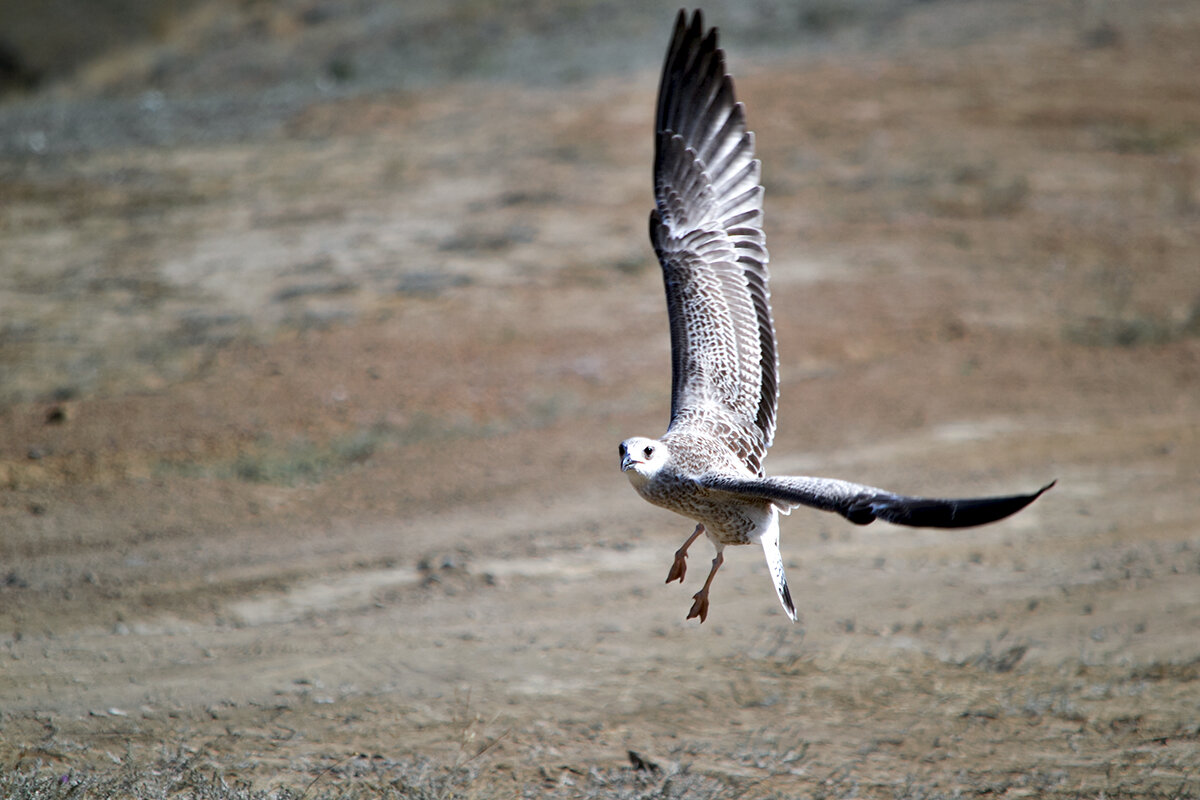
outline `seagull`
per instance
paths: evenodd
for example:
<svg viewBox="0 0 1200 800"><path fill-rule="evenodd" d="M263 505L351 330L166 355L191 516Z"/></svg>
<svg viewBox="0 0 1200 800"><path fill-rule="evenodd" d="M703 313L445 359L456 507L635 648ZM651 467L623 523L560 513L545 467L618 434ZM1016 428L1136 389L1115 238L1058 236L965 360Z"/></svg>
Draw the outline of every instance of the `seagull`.
<svg viewBox="0 0 1200 800"><path fill-rule="evenodd" d="M769 295L759 162L755 157L753 133L746 129L743 103L737 102L714 27L705 32L701 11L679 11L663 68L657 102L654 171L655 209L650 213L649 233L663 273L672 345L672 395L669 427L661 438L632 437L619 444L620 467L642 498L697 522L694 531L677 551L665 582L684 581L688 548L703 533L717 549L711 569L686 618L707 619L711 583L722 565L725 546L759 543L780 601L793 623L798 615L790 594L780 549L780 516L801 505L835 513L860 526L878 519L904 526L950 528L971 527L1000 520L1024 508L1055 484L1051 482L1032 494L956 499L935 499L903 495L847 481L821 477L765 476L762 463L774 437L778 396L778 354Z"/></svg>

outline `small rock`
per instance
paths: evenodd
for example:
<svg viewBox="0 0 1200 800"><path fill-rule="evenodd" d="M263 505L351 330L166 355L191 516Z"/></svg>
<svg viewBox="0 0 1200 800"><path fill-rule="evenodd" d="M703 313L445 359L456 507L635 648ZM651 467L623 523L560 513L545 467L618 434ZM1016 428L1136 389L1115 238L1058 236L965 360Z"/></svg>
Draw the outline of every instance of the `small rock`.
<svg viewBox="0 0 1200 800"><path fill-rule="evenodd" d="M661 767L656 763L644 758L639 754L632 750L628 750L627 754L634 771L654 773L661 772Z"/></svg>

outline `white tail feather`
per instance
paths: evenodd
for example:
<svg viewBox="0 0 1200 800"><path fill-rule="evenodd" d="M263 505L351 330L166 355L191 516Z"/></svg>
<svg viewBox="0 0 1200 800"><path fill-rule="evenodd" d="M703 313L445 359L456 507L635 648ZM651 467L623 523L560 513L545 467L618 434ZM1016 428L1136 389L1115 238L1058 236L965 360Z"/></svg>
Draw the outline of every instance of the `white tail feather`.
<svg viewBox="0 0 1200 800"><path fill-rule="evenodd" d="M760 538L768 568L782 606L789 617L793 622L797 622L798 616L789 591L779 544L780 538L779 515L777 511L773 506L770 519Z"/></svg>

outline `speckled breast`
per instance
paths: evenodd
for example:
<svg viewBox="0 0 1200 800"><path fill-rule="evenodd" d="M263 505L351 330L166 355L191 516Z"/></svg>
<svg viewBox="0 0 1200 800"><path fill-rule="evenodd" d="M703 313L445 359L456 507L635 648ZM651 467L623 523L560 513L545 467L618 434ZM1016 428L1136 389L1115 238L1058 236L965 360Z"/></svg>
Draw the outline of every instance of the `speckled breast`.
<svg viewBox="0 0 1200 800"><path fill-rule="evenodd" d="M673 475L660 474L657 479L639 488L639 493L647 501L704 524L707 535L716 541L731 545L752 543L751 534L755 532L761 518L769 512L769 503L746 503L730 502L728 494L715 498L705 489L692 480Z"/></svg>

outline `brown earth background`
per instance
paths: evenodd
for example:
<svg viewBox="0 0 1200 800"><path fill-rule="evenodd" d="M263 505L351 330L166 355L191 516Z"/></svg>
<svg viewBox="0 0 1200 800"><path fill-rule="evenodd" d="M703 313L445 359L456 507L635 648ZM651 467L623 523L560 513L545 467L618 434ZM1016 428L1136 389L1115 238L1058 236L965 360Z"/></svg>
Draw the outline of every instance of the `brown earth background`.
<svg viewBox="0 0 1200 800"><path fill-rule="evenodd" d="M684 588L662 582L689 523L640 502L616 467L620 439L663 432L669 405L669 351L661 281L647 241L652 101L675 6L657 2L193 2L61 3L0 8L0 779L10 796L607 797L1200 797L1200 5L1190 2L717 2L705 8L721 33L762 161L782 378L779 431L767 472L835 475L915 494L968 495L1057 487L1016 518L959 533L854 525L804 509L784 520L783 548L802 625L783 617L758 552L730 550L705 625L683 620L710 554L698 544Z"/></svg>

